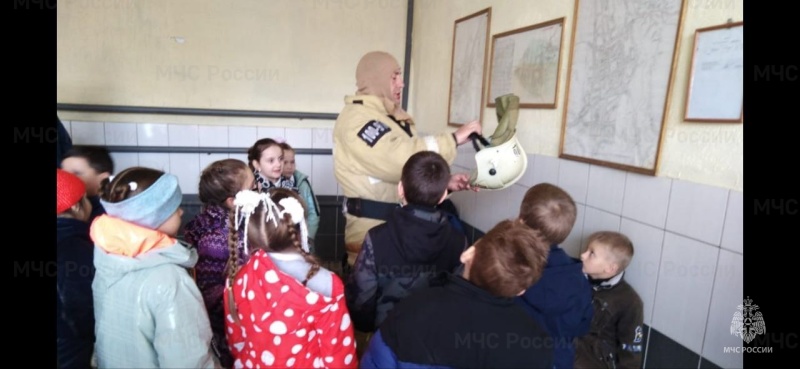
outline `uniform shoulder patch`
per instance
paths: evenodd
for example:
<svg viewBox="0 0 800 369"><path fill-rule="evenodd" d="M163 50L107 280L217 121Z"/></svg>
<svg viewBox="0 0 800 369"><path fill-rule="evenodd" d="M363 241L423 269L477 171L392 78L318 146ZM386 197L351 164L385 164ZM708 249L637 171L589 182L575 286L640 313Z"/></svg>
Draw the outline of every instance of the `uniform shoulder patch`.
<svg viewBox="0 0 800 369"><path fill-rule="evenodd" d="M373 147L379 140L383 136L391 130L388 126L379 121L375 120L371 120L361 128L361 129L358 133L358 137L371 147Z"/></svg>
<svg viewBox="0 0 800 369"><path fill-rule="evenodd" d="M633 343L638 343L642 342L643 337L643 333L642 326L640 325L635 328L634 337Z"/></svg>

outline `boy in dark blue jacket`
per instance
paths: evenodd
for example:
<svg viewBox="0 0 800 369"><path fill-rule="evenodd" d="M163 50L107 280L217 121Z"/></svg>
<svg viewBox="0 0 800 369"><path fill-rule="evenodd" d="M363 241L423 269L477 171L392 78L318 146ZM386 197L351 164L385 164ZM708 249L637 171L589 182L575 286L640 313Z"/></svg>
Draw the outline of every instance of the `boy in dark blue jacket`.
<svg viewBox="0 0 800 369"><path fill-rule="evenodd" d="M583 266L580 260L571 257L558 245L567 238L573 227L576 217L576 207L574 201L563 189L548 183L541 183L530 188L526 193L521 204L519 218L529 227L539 231L549 244L550 250L546 266L540 280L532 286L521 296L516 299L538 323L548 331L553 341L555 368L573 368L575 353L574 339L588 333L593 315L592 288L582 270Z"/></svg>
<svg viewBox="0 0 800 369"><path fill-rule="evenodd" d="M360 364L360 368L418 368L427 367L444 368L553 368L552 347L547 344L548 335L512 298L521 294L540 277L547 259L548 245L537 232L517 221L506 220L499 223L482 238L462 253L460 259L464 264L463 275L444 273L441 279L428 288L415 291L395 307L374 335Z"/></svg>
<svg viewBox="0 0 800 369"><path fill-rule="evenodd" d="M89 368L95 340L92 283L94 275L93 256L94 246L89 236L89 225L88 220L92 211L91 204L85 195L85 185L78 177L57 168L57 359L59 368Z"/></svg>

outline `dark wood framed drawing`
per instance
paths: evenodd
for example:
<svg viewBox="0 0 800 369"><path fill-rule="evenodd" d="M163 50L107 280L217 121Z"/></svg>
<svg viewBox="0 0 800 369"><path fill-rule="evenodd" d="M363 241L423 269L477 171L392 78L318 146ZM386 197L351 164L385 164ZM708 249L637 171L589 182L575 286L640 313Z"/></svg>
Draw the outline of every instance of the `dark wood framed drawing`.
<svg viewBox="0 0 800 369"><path fill-rule="evenodd" d="M459 126L475 120L481 120L484 106L483 101L485 95L484 86L491 14L491 7L456 20L454 26L449 100L448 107L448 125Z"/></svg>
<svg viewBox="0 0 800 369"><path fill-rule="evenodd" d="M492 41L491 65L490 70L488 107L495 107L495 101L496 97L511 93L520 97L520 108L546 108L553 109L557 108L558 82L560 74L561 48L563 37L563 27L565 19L564 17L494 35Z"/></svg>
<svg viewBox="0 0 800 369"><path fill-rule="evenodd" d="M739 22L697 29L695 33L691 67L687 86L684 115L684 121L691 122L730 123L741 123L743 116L743 22Z"/></svg>
<svg viewBox="0 0 800 369"><path fill-rule="evenodd" d="M606 2L576 0L559 157L648 175L655 175L658 167L666 114L672 94L683 22L688 0L661 0L657 1L617 0Z"/></svg>

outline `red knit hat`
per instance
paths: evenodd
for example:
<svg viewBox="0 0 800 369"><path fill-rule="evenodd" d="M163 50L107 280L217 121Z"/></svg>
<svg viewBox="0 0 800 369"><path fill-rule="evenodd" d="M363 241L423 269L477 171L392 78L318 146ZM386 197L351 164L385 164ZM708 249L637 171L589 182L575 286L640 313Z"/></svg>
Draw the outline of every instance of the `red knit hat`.
<svg viewBox="0 0 800 369"><path fill-rule="evenodd" d="M85 185L81 179L76 176L61 169L57 169L57 214L60 214L67 210L80 201L86 193Z"/></svg>

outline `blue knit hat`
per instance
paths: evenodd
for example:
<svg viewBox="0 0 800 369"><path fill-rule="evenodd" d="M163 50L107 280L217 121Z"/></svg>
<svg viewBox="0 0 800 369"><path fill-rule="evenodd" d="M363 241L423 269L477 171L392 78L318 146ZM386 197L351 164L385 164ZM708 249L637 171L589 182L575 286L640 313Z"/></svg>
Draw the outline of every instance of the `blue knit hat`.
<svg viewBox="0 0 800 369"><path fill-rule="evenodd" d="M165 173L148 188L144 191L125 200L115 203L107 202L101 199L100 202L108 215L151 229L156 229L175 213L182 201L182 195L176 176ZM134 181L128 186L137 186Z"/></svg>

